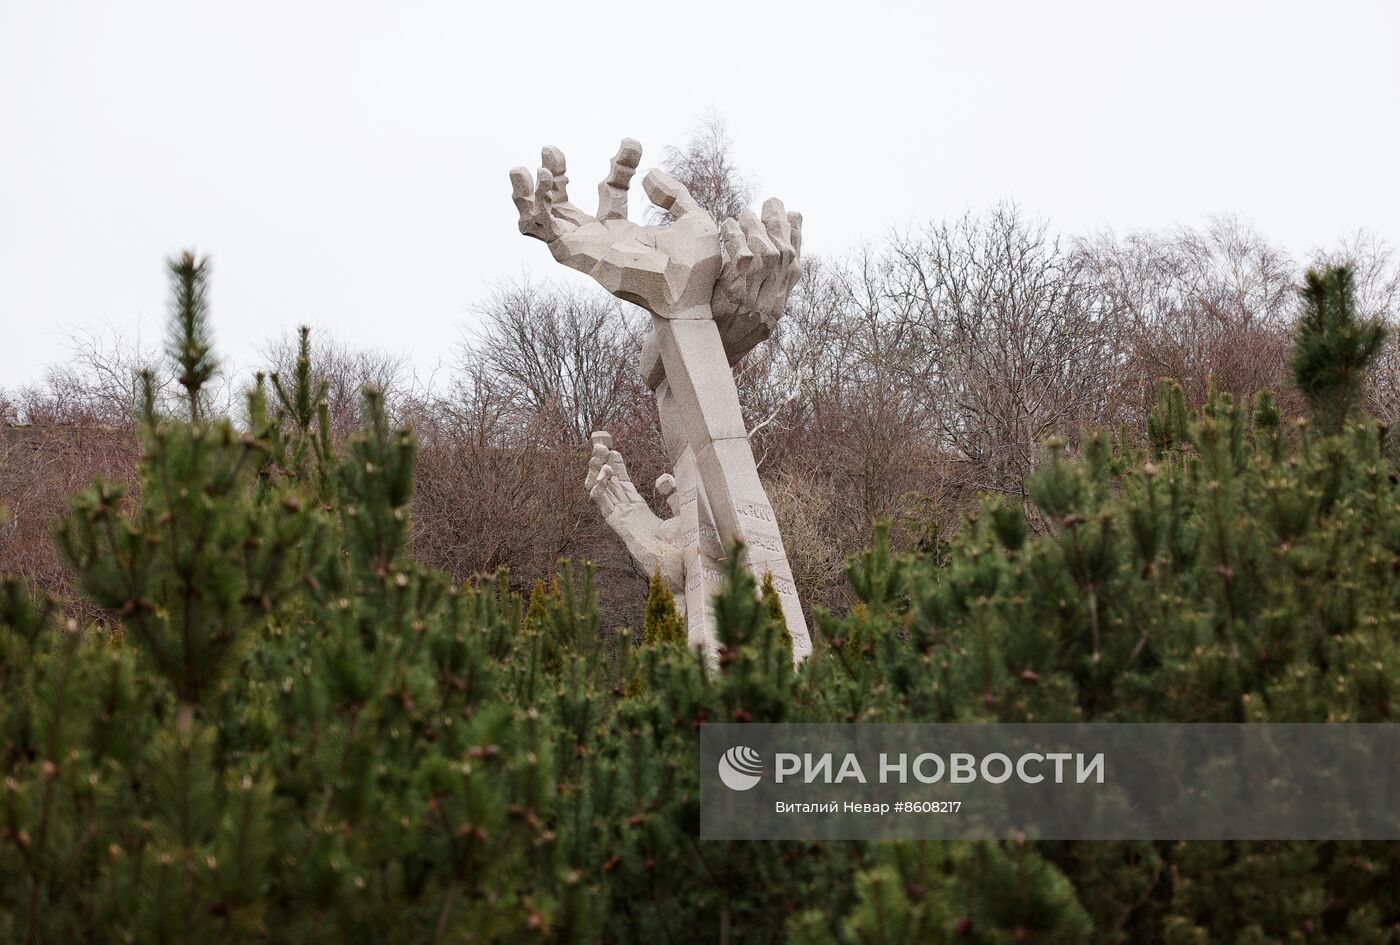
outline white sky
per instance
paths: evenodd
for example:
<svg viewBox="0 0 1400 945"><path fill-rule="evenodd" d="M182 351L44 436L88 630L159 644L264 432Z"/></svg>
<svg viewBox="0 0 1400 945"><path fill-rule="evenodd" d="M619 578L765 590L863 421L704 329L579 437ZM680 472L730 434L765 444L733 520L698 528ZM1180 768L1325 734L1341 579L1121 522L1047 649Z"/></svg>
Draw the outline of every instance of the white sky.
<svg viewBox="0 0 1400 945"><path fill-rule="evenodd" d="M580 2L229 2L0 0L0 387L28 382L65 355L66 330L107 324L148 341L158 338L165 305L164 256L187 245L214 254L214 322L221 351L246 367L261 344L302 322L331 327L344 342L405 353L424 372L450 352L491 283L523 274L583 279L553 264L543 244L517 235L506 171L515 164L537 165L540 144L558 144L568 155L576 200L591 211L596 184L623 135L641 139L647 167L710 107L728 118L741 166L805 217L808 250L835 254L899 225L1012 198L1062 230L1156 228L1235 211L1298 255L1362 226L1400 244L1400 2L1370 2L877 2L599 4Z"/></svg>

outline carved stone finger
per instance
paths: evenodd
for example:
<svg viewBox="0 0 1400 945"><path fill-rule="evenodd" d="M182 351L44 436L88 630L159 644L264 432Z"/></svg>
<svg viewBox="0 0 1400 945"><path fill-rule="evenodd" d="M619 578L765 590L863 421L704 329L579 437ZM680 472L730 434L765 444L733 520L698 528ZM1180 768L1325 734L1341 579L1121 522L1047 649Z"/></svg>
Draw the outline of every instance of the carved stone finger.
<svg viewBox="0 0 1400 945"><path fill-rule="evenodd" d="M541 162L543 167L550 172L552 183L550 190L551 202L556 206L568 201L567 188L568 178L566 170L566 161L562 150L557 147L547 145L542 148L541 155Z"/></svg>
<svg viewBox="0 0 1400 945"><path fill-rule="evenodd" d="M561 173L564 166L562 153L556 148L546 147L542 154L545 164L539 171L539 185L536 190L536 212L542 221L541 226L547 226L555 236L591 221L588 215L568 201L566 187L568 175ZM562 170L558 175L549 167L550 163Z"/></svg>
<svg viewBox="0 0 1400 945"><path fill-rule="evenodd" d="M787 213L781 201L777 198L769 198L762 204L761 217L766 232L779 253L782 266L785 270L796 254L790 240L790 225Z"/></svg>
<svg viewBox="0 0 1400 945"><path fill-rule="evenodd" d="M618 152L612 159L608 176L599 185L599 205L596 217L600 222L616 219L627 220L628 192L631 180L639 164L642 151L641 144L636 139L626 138L621 142Z"/></svg>
<svg viewBox="0 0 1400 945"><path fill-rule="evenodd" d="M553 212L553 177L547 168L541 168L537 174L531 208L528 216L522 215L519 226L522 233L551 243L560 236L564 228Z"/></svg>
<svg viewBox="0 0 1400 945"><path fill-rule="evenodd" d="M610 514L615 503L610 493L609 482L612 476L612 468L605 463L600 469L596 482L589 491L590 498L599 504L605 516Z"/></svg>
<svg viewBox="0 0 1400 945"><path fill-rule="evenodd" d="M755 257L749 249L743 233L735 219L729 218L724 221L720 228L720 235L722 262L721 277L724 291L734 300L744 299L746 287L746 277Z"/></svg>
<svg viewBox="0 0 1400 945"><path fill-rule="evenodd" d="M605 522L610 522L617 507L612 498L603 487L599 487L595 492L592 498L599 510Z"/></svg>
<svg viewBox="0 0 1400 945"><path fill-rule="evenodd" d="M784 300L801 278L801 262L802 214L794 212L788 212L788 218L794 255L788 266L786 277L786 286L784 294Z"/></svg>
<svg viewBox="0 0 1400 945"><path fill-rule="evenodd" d="M779 253L777 248L769 237L758 216L751 210L746 209L738 216L737 221L745 237L749 249L757 258L757 265L766 265L768 260L779 258Z"/></svg>
<svg viewBox="0 0 1400 945"><path fill-rule="evenodd" d="M619 451L611 450L607 458L607 461L613 472L613 474L623 481L630 482L630 476L627 470L624 459Z"/></svg>
<svg viewBox="0 0 1400 945"><path fill-rule="evenodd" d="M548 170L543 168L539 171L538 178L533 178L525 168L517 167L511 171L512 197L519 214L518 227L521 233L551 243L561 235L566 225L552 213L551 190L553 186L552 176Z"/></svg>
<svg viewBox="0 0 1400 945"><path fill-rule="evenodd" d="M522 224L533 217L535 209L533 195L535 187L533 178L526 167L514 167L509 173L512 189L512 198L517 209Z"/></svg>
<svg viewBox="0 0 1400 945"><path fill-rule="evenodd" d="M547 167L542 167L537 173L537 184L535 194L535 208L537 214L548 214L553 205L553 198L555 185L553 176Z"/></svg>
<svg viewBox="0 0 1400 945"><path fill-rule="evenodd" d="M746 294L747 306L752 309L760 309L768 285L776 275L781 256L769 237L758 216L751 210L746 209L738 216L738 222L744 234L748 247L755 257L747 275Z"/></svg>
<svg viewBox="0 0 1400 945"><path fill-rule="evenodd" d="M599 487L602 495L613 509L623 509L642 501L626 472L625 465L621 463L619 454L613 452L609 458L609 462L602 467L607 473L600 478Z"/></svg>
<svg viewBox="0 0 1400 945"><path fill-rule="evenodd" d="M635 501L640 501L640 496L636 494L635 489L630 482L618 475L614 471L613 475L608 478L607 489L609 497L615 508L624 508L630 505Z"/></svg>
<svg viewBox="0 0 1400 945"><path fill-rule="evenodd" d="M758 295L757 310L776 318L784 307L789 287L788 271L795 254L789 241L790 225L784 208L779 200L770 197L762 206L762 219L765 231L776 249L779 258L767 261L770 271Z"/></svg>
<svg viewBox="0 0 1400 945"><path fill-rule="evenodd" d="M644 177L643 186L649 198L658 207L672 214L675 218L680 219L691 213L705 213L683 184L659 169L653 169Z"/></svg>
<svg viewBox="0 0 1400 945"><path fill-rule="evenodd" d="M594 446L590 458L585 484L585 489L591 492L599 477L602 468L606 462L609 451L608 446L597 441L597 434L595 434Z"/></svg>
<svg viewBox="0 0 1400 945"><path fill-rule="evenodd" d="M663 498L668 498L675 492L677 485L674 476L670 473L663 473L656 480L654 486L655 491Z"/></svg>

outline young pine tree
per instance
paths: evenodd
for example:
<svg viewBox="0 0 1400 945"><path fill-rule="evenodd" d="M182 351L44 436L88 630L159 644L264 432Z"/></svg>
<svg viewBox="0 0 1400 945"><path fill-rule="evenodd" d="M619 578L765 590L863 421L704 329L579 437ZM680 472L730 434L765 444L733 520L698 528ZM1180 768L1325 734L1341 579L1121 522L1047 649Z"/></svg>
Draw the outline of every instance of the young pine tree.
<svg viewBox="0 0 1400 945"><path fill-rule="evenodd" d="M1301 294L1302 311L1294 332L1293 374L1295 383L1305 396L1320 427L1328 434L1340 433L1344 423L1360 409L1364 398L1366 374L1381 352L1388 331L1378 319L1363 319L1357 314L1353 271L1349 266L1308 271Z"/></svg>
<svg viewBox="0 0 1400 945"><path fill-rule="evenodd" d="M684 623L676 608L674 597L657 572L650 580L643 624L642 645L646 647L664 644L686 644L686 633Z"/></svg>

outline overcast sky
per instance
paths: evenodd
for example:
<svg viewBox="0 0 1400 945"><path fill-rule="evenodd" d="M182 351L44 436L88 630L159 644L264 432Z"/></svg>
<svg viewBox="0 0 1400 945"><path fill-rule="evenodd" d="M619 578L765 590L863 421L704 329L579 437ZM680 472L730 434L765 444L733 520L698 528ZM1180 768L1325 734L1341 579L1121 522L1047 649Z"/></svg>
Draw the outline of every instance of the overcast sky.
<svg viewBox="0 0 1400 945"><path fill-rule="evenodd" d="M244 367L255 362L258 345L302 322L331 328L345 342L403 353L423 372L450 352L491 283L526 273L582 280L552 263L543 244L518 236L506 171L515 164L538 165L540 144L563 147L579 203L592 210L594 187L623 135L643 141L645 168L711 107L728 119L741 166L804 217L807 250L835 254L905 224L1013 198L1060 230L1159 228L1233 211L1297 254L1362 227L1400 244L1400 2L939 2L593 4L584 2L226 2L0 0L0 388L32 381L64 354L67 331L106 324L148 341L158 337L164 310L163 257L187 245L214 255L213 309L219 348Z"/></svg>

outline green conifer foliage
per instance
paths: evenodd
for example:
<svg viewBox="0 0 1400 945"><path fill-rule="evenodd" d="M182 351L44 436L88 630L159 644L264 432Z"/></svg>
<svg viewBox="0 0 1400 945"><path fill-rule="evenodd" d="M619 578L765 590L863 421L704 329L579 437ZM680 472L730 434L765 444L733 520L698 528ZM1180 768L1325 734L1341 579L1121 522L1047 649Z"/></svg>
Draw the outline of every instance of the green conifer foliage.
<svg viewBox="0 0 1400 945"><path fill-rule="evenodd" d="M464 589L413 564L404 554L413 468L413 437L388 425L379 395L367 395L367 427L334 455L319 391L311 390L307 336L293 384L272 383L279 403L270 409L263 382L250 393L247 432L203 411L200 388L210 375L205 264L186 258L173 279L172 355L187 382L188 419L161 416L148 393L138 502L102 482L79 496L58 537L88 596L107 615L99 626L85 628L32 605L17 584L6 581L0 624L0 941L401 941L512 940L541 929L558 941L593 941L600 923L597 894L560 868L553 824L555 725L538 652L523 648L522 605L500 576ZM575 600L579 626L596 607L588 589Z"/></svg>
<svg viewBox="0 0 1400 945"><path fill-rule="evenodd" d="M58 536L60 548L81 577L83 590L100 606L114 612L182 702L202 703L233 669L238 648L292 590L298 580L307 546L305 523L282 507L251 502L248 490L256 469L267 455L267 443L237 432L228 420L200 421L200 401L215 363L209 350L205 285L207 263L187 253L172 262L172 337L169 347L180 369L191 421L173 421L157 415L149 377L144 378L145 402L142 434L145 450L138 472L143 497L139 508L127 507L122 486L98 482L75 498ZM295 494L279 495L282 503L300 504Z"/></svg>
<svg viewBox="0 0 1400 945"><path fill-rule="evenodd" d="M1364 375L1380 354L1387 333L1384 325L1377 319L1361 319L1356 310L1353 273L1350 267L1334 267L1322 271L1309 270L1302 291L1302 312L1294 330L1293 380L1307 398L1317 420L1326 432L1336 434L1360 406L1365 392Z"/></svg>
<svg viewBox="0 0 1400 945"><path fill-rule="evenodd" d="M642 645L646 647L665 644L674 645L684 645L686 641L685 625L676 608L674 597L657 572L650 580L643 625Z"/></svg>
<svg viewBox="0 0 1400 945"><path fill-rule="evenodd" d="M198 422L202 416L201 400L204 387L214 376L219 366L212 349L212 328L208 316L207 287L209 264L208 258L200 258L192 251L186 251L167 261L171 290L168 318L167 352L177 371L177 382L185 389L190 421Z"/></svg>
<svg viewBox="0 0 1400 945"><path fill-rule="evenodd" d="M1173 449L1187 445L1189 436L1189 415L1183 390L1177 380L1163 379L1158 382L1155 402L1147 418L1147 438L1155 457L1160 458Z"/></svg>
<svg viewBox="0 0 1400 945"><path fill-rule="evenodd" d="M1388 943L1400 929L1400 848L1378 843L731 843L698 840L697 736L706 721L1396 721L1400 652L1400 493L1375 428L1350 401L1366 348L1316 313L1347 311L1336 275L1322 274L1306 306L1327 341L1309 356L1322 419L1296 430L1267 398L1246 409L1215 392L1192 414L1172 384L1161 387L1144 456L1090 433L1077 457L1055 441L1027 486L1030 509L988 499L932 555L895 555L883 526L847 569L859 602L848 614L815 613L817 652L795 668L775 592L758 586L736 547L715 600L719 653L663 642L678 626L659 591L637 650L603 629L590 566L563 563L552 587L537 584L527 606L502 572L459 584L407 555L415 443L369 391L363 428L340 448L332 444L305 334L294 378L266 378L250 392L245 425L209 415L199 398L209 373L206 268L193 259L173 282L172 355L189 383L180 417L162 415L147 396L139 491L98 483L78 496L57 537L100 619L87 627L10 579L0 582L0 942L439 943L443 942L1010 943Z"/></svg>
<svg viewBox="0 0 1400 945"><path fill-rule="evenodd" d="M760 589L760 597L766 609L770 621L781 630L779 637L790 652L792 643L790 634L787 629L786 623L781 601L773 581L771 572L765 574Z"/></svg>
<svg viewBox="0 0 1400 945"><path fill-rule="evenodd" d="M641 646L643 654L658 647L684 647L687 643L685 624L676 607L673 596L657 571L650 580L641 636ZM640 667L636 668L637 661L630 659L630 642L631 632L623 628L622 653L628 664L623 671L627 679L624 692L629 699L641 695L645 688Z"/></svg>
<svg viewBox="0 0 1400 945"><path fill-rule="evenodd" d="M995 504L970 519L943 567L919 561L909 575L911 626L872 622L860 610L822 625L827 637L881 634L898 642L871 641L859 662L833 651L847 672L825 680L843 710L861 706L860 718L1033 721L1394 721L1397 660L1400 656L1400 497L1374 424L1321 422L1294 439L1286 435L1273 398L1260 398L1251 421L1242 408L1214 390L1195 416L1187 415L1176 385L1166 384L1150 417L1152 456L1125 461L1092 436L1076 461L1055 441L1027 488L1048 531L1024 541ZM1400 876L1396 848L1380 844L1082 844L1037 852L1043 859L1026 873L1043 927L1015 917L1007 900L1014 847L975 883L980 901L968 912L966 934L978 941L1382 941L1396 933L1400 902L1374 880ZM1350 376L1328 394L1336 404L1365 379L1337 366L1363 364L1356 344L1337 342L1316 369L1324 377ZM1071 891L1093 923L1092 939L1066 897ZM1367 877L1355 891L1342 891L1340 876ZM1360 417L1333 405L1318 415ZM1336 288L1344 281L1334 274L1313 281ZM898 920L904 906L892 903L887 917Z"/></svg>

